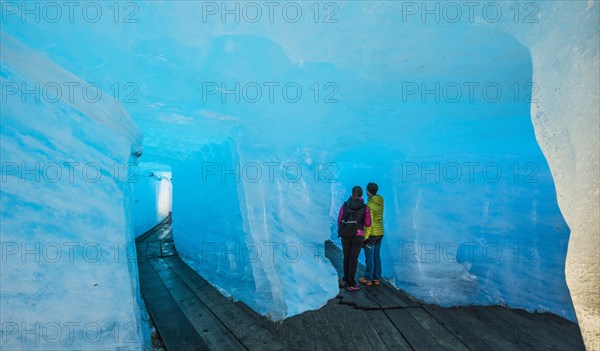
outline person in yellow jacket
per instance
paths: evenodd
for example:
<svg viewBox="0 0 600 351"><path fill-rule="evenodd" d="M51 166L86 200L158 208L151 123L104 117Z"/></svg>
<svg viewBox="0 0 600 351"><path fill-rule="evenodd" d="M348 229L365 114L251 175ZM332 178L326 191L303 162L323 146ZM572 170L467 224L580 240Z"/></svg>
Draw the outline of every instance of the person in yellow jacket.
<svg viewBox="0 0 600 351"><path fill-rule="evenodd" d="M379 285L382 273L380 252L382 239L384 234L383 221L384 201L383 197L377 194L378 190L378 185L370 182L367 186L367 193L368 199L367 203L371 216L371 226L365 227L363 248L365 253L366 263L366 267L365 276L360 278L359 282L368 286L375 285Z"/></svg>

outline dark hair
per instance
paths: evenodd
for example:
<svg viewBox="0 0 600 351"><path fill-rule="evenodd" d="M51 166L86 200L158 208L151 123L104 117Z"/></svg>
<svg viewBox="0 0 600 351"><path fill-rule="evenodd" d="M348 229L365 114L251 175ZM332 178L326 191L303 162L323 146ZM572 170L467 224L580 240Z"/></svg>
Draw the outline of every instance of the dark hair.
<svg viewBox="0 0 600 351"><path fill-rule="evenodd" d="M352 197L357 198L362 197L363 193L363 191L361 187L359 186L354 186L352 189Z"/></svg>
<svg viewBox="0 0 600 351"><path fill-rule="evenodd" d="M372 195L376 195L378 191L378 185L376 183L370 182L369 184L368 182L367 188L366 186L368 192Z"/></svg>

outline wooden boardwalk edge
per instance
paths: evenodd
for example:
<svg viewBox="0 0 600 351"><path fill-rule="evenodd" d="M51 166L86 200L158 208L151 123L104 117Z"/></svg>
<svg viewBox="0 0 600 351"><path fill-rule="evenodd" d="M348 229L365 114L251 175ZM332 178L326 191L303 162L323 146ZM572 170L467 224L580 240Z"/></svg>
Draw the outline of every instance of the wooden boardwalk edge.
<svg viewBox="0 0 600 351"><path fill-rule="evenodd" d="M413 298L384 280L380 286L362 286L360 291L350 292L340 289L340 293L319 310L306 312L279 322L273 322L257 313L240 301L233 301L223 295L178 257L172 238L170 215L136 240L140 286L145 303L167 351L208 350L333 350L361 349L366 351L407 350L417 351L442 350L468 351L473 350L584 350L583 341L577 325L558 316L547 314L530 313L498 306L476 306L445 308L424 303ZM341 277L342 252L332 241L324 242L326 256ZM359 265L359 274L364 274L364 265Z"/></svg>

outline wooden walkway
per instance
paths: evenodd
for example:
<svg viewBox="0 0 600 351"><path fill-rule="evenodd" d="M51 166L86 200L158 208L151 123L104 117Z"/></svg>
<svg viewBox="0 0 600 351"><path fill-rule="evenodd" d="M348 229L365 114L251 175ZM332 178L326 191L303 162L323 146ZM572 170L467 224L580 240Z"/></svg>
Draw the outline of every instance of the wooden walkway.
<svg viewBox="0 0 600 351"><path fill-rule="evenodd" d="M362 291L349 293L341 289L339 295L317 311L309 311L276 324L259 315L243 303L230 300L216 290L178 257L173 243L170 217L136 240L141 290L147 307L167 350L172 351L201 350L418 350L585 350L578 325L555 315L532 313L500 306L444 308L419 302L385 282L378 287L363 287ZM331 242L326 242L326 255L340 274L342 259L342 251Z"/></svg>

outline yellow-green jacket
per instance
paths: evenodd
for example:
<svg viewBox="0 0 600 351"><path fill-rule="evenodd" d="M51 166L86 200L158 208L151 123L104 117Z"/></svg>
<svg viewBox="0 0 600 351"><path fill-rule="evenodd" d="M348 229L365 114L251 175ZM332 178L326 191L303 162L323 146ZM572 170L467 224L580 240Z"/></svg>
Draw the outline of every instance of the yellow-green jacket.
<svg viewBox="0 0 600 351"><path fill-rule="evenodd" d="M365 236L364 240L366 240L371 236L380 236L384 235L383 222L384 200L380 195L374 195L368 199L367 205L369 208L371 216L372 224L370 227L365 227Z"/></svg>

